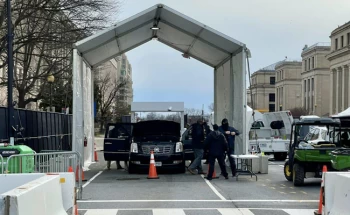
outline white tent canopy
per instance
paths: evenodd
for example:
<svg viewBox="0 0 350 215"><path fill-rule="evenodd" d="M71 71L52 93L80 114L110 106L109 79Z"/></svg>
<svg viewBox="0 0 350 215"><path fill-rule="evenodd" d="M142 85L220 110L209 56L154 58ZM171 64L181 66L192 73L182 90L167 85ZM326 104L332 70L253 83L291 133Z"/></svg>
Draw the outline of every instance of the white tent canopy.
<svg viewBox="0 0 350 215"><path fill-rule="evenodd" d="M165 44L202 62L212 67L219 66L229 59L235 53L241 52L243 44L231 38L174 10L163 5L157 5L144 11L121 22L110 28L76 43L75 46L90 66L96 66L152 40L154 36L158 36L158 41ZM161 28L155 31L151 29L154 26Z"/></svg>
<svg viewBox="0 0 350 215"><path fill-rule="evenodd" d="M180 13L164 5L156 5L131 17L109 28L75 43L73 53L73 150L81 153L86 164L93 160L94 139L93 96L93 81L92 68L133 49L155 38L160 42L182 52L184 57L191 57L214 68L214 106L215 118L219 121L226 117L236 128L245 134L246 82L246 45L219 32ZM246 153L245 138L243 134L237 141L237 153ZM87 147L83 147L84 138L87 138ZM159 30L150 29L154 27Z"/></svg>
<svg viewBox="0 0 350 215"><path fill-rule="evenodd" d="M335 115L333 115L331 116L337 118L340 117L350 117L350 107L348 108L342 112L339 113Z"/></svg>

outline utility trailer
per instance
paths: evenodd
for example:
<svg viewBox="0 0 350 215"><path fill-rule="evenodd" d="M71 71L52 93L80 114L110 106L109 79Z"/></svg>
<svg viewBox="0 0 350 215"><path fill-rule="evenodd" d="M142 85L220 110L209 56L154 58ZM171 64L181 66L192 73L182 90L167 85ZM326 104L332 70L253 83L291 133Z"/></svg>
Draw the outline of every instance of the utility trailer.
<svg viewBox="0 0 350 215"><path fill-rule="evenodd" d="M273 154L276 161L277 160L285 160L287 156L291 126L293 122L293 118L290 111L281 111L277 112L271 112L262 114L258 119L253 120L249 133L249 147L248 152L253 153L263 152L266 154Z"/></svg>

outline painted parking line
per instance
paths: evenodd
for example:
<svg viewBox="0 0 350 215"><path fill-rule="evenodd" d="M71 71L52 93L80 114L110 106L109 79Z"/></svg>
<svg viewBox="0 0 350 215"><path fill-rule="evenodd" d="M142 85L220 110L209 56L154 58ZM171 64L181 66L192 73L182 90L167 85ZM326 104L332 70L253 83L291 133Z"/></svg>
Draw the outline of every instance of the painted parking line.
<svg viewBox="0 0 350 215"><path fill-rule="evenodd" d="M215 210L218 212L215 214L226 215L255 215L255 211L264 212L268 213L272 211L285 213L289 215L308 215L313 214L315 209L287 209L265 208L173 208L169 209L165 208L156 209L148 208L139 208L137 209L79 209L79 211L86 211L85 215L115 215L119 212L123 213L123 211L128 211L127 215L128 214L141 214L164 215L186 215L188 211L194 211L198 214L207 213L204 211Z"/></svg>
<svg viewBox="0 0 350 215"><path fill-rule="evenodd" d="M203 174L202 176L201 174L201 176L203 179L212 190L221 200L226 200L219 192L211 183L211 182L205 179Z"/></svg>
<svg viewBox="0 0 350 215"><path fill-rule="evenodd" d="M235 200L196 200L191 199L189 200L77 200L77 202L82 203L127 203L144 202L148 202L146 203L153 202L228 202L232 203L247 202L272 202L283 203L281 202L288 203L317 203L320 201L318 200L283 200L279 199L271 200L260 200L262 199L252 200L241 199Z"/></svg>
<svg viewBox="0 0 350 215"><path fill-rule="evenodd" d="M84 188L88 185L95 179L100 175L104 172L103 171L107 169L107 165L102 171L100 171L96 174L89 180L85 183L84 184L82 187ZM114 161L110 163L112 164L111 165L116 162Z"/></svg>
<svg viewBox="0 0 350 215"><path fill-rule="evenodd" d="M225 208L223 209L218 209L219 213L221 213L221 215L255 215L248 209L239 209L229 208Z"/></svg>

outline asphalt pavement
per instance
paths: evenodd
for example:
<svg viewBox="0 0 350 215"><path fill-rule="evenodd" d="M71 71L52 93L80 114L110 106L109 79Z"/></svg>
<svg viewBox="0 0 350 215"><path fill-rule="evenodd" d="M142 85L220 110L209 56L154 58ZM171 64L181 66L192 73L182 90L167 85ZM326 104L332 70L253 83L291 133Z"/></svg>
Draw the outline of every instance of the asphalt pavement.
<svg viewBox="0 0 350 215"><path fill-rule="evenodd" d="M147 174L130 174L125 170L117 170L114 162L111 170L107 170L102 152L98 152L99 162L92 164L89 171L85 172L85 177L88 181L83 186L83 199L78 201L79 214L94 215L120 215L131 214L135 215L148 214L179 214L184 215L201 214L210 215L215 214L224 215L228 214L257 215L263 214L280 215L294 214L301 215L312 214L318 206L320 179L307 179L304 187L294 187L292 183L285 179L283 173L283 162L270 160L268 174L258 174L258 181L248 176L239 176L238 181L234 177L226 180L222 177L208 181L204 179L202 175L193 175L188 172L184 174L159 174L159 179L147 179ZM216 165L216 172L218 176L221 170ZM203 169L207 169L207 165L203 165Z"/></svg>

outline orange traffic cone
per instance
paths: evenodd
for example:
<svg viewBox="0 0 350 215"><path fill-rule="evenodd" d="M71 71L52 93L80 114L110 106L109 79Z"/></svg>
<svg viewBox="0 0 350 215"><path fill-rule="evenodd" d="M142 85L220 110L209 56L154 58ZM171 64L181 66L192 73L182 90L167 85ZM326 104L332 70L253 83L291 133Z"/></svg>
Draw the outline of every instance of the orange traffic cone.
<svg viewBox="0 0 350 215"><path fill-rule="evenodd" d="M96 143L94 143L94 161L97 162L98 160L98 158L96 148Z"/></svg>
<svg viewBox="0 0 350 215"><path fill-rule="evenodd" d="M68 171L69 172L74 172L72 166L69 166Z"/></svg>
<svg viewBox="0 0 350 215"><path fill-rule="evenodd" d="M322 176L321 186L320 193L319 205L318 210L314 211L314 215L322 215L324 202L324 175L323 173L327 172L327 166L325 165L323 165Z"/></svg>
<svg viewBox="0 0 350 215"><path fill-rule="evenodd" d="M79 171L81 171L82 182L83 181L87 181L84 176L84 172L82 168L80 170L79 165L77 165L76 172L76 180L78 183L79 179Z"/></svg>
<svg viewBox="0 0 350 215"><path fill-rule="evenodd" d="M74 205L73 206L73 215L79 215L78 210L78 208L76 204Z"/></svg>
<svg viewBox="0 0 350 215"><path fill-rule="evenodd" d="M76 195L77 191L76 193L76 188L74 188L74 202L72 214L75 215L79 215L78 210L77 203L76 199L77 201Z"/></svg>
<svg viewBox="0 0 350 215"><path fill-rule="evenodd" d="M216 176L215 167L214 165L214 171L212 177L212 179L216 179L220 177ZM209 165L208 163L208 173L206 174L209 174L210 163Z"/></svg>
<svg viewBox="0 0 350 215"><path fill-rule="evenodd" d="M150 179L159 179L159 177L158 177L155 165L155 163L153 151L151 151L150 165L149 168L149 174L147 178Z"/></svg>

